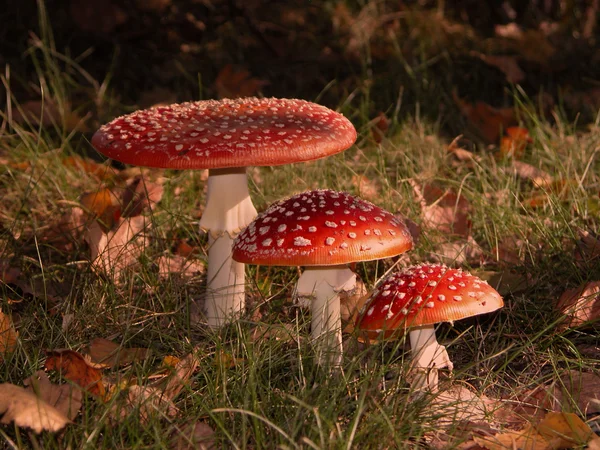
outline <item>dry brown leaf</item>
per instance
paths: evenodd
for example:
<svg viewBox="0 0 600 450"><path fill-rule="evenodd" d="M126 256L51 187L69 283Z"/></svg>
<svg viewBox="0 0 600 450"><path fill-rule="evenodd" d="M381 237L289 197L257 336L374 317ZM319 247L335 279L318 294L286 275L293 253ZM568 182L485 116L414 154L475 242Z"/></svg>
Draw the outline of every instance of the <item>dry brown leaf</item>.
<svg viewBox="0 0 600 450"><path fill-rule="evenodd" d="M34 374L23 381L28 391L32 392L47 403L55 408L71 420L76 417L82 405L82 391L78 386L71 384L67 384L59 385L51 383L47 375L43 370L39 370Z"/></svg>
<svg viewBox="0 0 600 450"><path fill-rule="evenodd" d="M132 217L140 215L146 209L153 210L161 199L164 191L162 184L145 180L141 176L137 176L130 181L122 196L122 204L121 208L123 217Z"/></svg>
<svg viewBox="0 0 600 450"><path fill-rule="evenodd" d="M448 153L454 156L457 160L461 162L465 162L471 164L475 161L476 162L480 162L480 157L476 155L472 152L461 147L460 148L459 141L462 139L463 135L459 135L454 138L447 148Z"/></svg>
<svg viewBox="0 0 600 450"><path fill-rule="evenodd" d="M532 181L533 184L538 187L547 187L551 185L553 180L551 176L543 170L521 161L513 160L513 164L512 167L516 175L521 178L527 180Z"/></svg>
<svg viewBox="0 0 600 450"><path fill-rule="evenodd" d="M6 315L0 310L0 364L4 361L6 355L13 352L16 348L18 340L18 333L15 328L10 318Z"/></svg>
<svg viewBox="0 0 600 450"><path fill-rule="evenodd" d="M110 409L110 414L109 418L114 422L120 422L132 414L136 414L141 423L147 423L149 419L159 413L168 417L174 417L178 414L179 410L169 398L164 397L162 392L159 388L146 386L131 385L124 391L125 397L122 401L114 401Z"/></svg>
<svg viewBox="0 0 600 450"><path fill-rule="evenodd" d="M390 121L384 113L380 112L378 116L369 123L371 131L373 138L376 143L381 143L387 132L389 128Z"/></svg>
<svg viewBox="0 0 600 450"><path fill-rule="evenodd" d="M525 73L520 67L515 56L503 55L487 55L477 52L471 52L474 56L479 58L487 64L497 68L504 73L506 79L509 83L518 84L525 80Z"/></svg>
<svg viewBox="0 0 600 450"><path fill-rule="evenodd" d="M466 241L461 239L460 241L448 242L443 243L437 246L435 251L430 254L430 258L434 261L449 265L461 265L465 264L480 265L484 258L484 253L482 249L472 236L468 236Z"/></svg>
<svg viewBox="0 0 600 450"><path fill-rule="evenodd" d="M593 281L584 284L576 288L570 289L564 292L559 299L556 308L561 313L565 315L565 320L560 327L577 327L589 322L597 321L600 317L600 281Z"/></svg>
<svg viewBox="0 0 600 450"><path fill-rule="evenodd" d="M92 364L101 364L109 368L128 365L134 362L141 361L147 358L150 354L150 350L145 348L123 348L118 344L103 338L96 338L91 341L88 350Z"/></svg>
<svg viewBox="0 0 600 450"><path fill-rule="evenodd" d="M600 257L600 239L592 233L583 229L578 229L577 231L579 238L576 244L575 255L575 259L582 264L588 264Z"/></svg>
<svg viewBox="0 0 600 450"><path fill-rule="evenodd" d="M44 431L48 431L55 432L60 430L70 422L68 418L55 408L36 396L35 394L15 385L5 383L0 385L0 423L7 425L14 422L15 426L30 428L37 433Z"/></svg>
<svg viewBox="0 0 600 450"><path fill-rule="evenodd" d="M510 450L517 448L524 450L560 450L584 445L596 436L587 424L576 415L571 413L549 412L537 426L531 425L520 431L500 433L492 437L474 437L475 442L490 450Z"/></svg>
<svg viewBox="0 0 600 450"><path fill-rule="evenodd" d="M205 264L200 261L191 258L183 257L179 255L163 255L157 260L159 275L160 279L165 279L172 275L176 275L182 278L191 278L205 272L206 268Z"/></svg>
<svg viewBox="0 0 600 450"><path fill-rule="evenodd" d="M21 274L21 270L17 268L12 266L9 261L0 258L0 283L9 284L16 283L16 282Z"/></svg>
<svg viewBox="0 0 600 450"><path fill-rule="evenodd" d="M527 129L520 127L508 127L505 131L505 135L501 139L499 153L500 157L512 157L519 159L523 156L527 145L532 142L532 140Z"/></svg>
<svg viewBox="0 0 600 450"><path fill-rule="evenodd" d="M471 227L470 213L471 205L464 196L458 194L451 188L443 190L436 186L432 185L426 185L421 193L419 189L415 189L415 195L422 205L422 210L421 214L424 226L449 235L458 235L466 238L470 235Z"/></svg>
<svg viewBox="0 0 600 450"><path fill-rule="evenodd" d="M129 218L120 218L114 227L106 234L95 220L86 231L85 239L90 247L92 268L111 277L115 282L119 281L123 272L129 267L137 263L138 258L142 254L148 243L148 239L144 231L147 225L147 220L143 215Z"/></svg>
<svg viewBox="0 0 600 450"><path fill-rule="evenodd" d="M56 370L64 377L80 386L85 390L95 396L104 399L105 395L105 389L101 374L101 370L88 361L80 354L71 350L56 350L52 351L47 351L47 358L45 364L46 370Z"/></svg>
<svg viewBox="0 0 600 450"><path fill-rule="evenodd" d="M249 71L243 68L237 69L230 64L226 64L220 71L215 80L215 85L219 98L235 98L253 96L257 94L261 88L269 83L264 80L258 79L252 77Z"/></svg>
<svg viewBox="0 0 600 450"><path fill-rule="evenodd" d="M207 424L203 422L194 422L186 424L182 429L178 428L174 429L169 447L172 450L215 450L218 448L215 441L214 430Z"/></svg>
<svg viewBox="0 0 600 450"><path fill-rule="evenodd" d="M380 189L377 184L374 180L370 179L363 175L352 175L352 184L357 187L360 197L373 202L379 198L380 194Z"/></svg>
<svg viewBox="0 0 600 450"><path fill-rule="evenodd" d="M191 353L177 363L173 369L171 374L167 379L166 383L162 392L162 397L173 401L179 394L181 390L185 388L199 364L199 359L195 354L198 350L196 347Z"/></svg>
<svg viewBox="0 0 600 450"><path fill-rule="evenodd" d="M83 208L90 214L93 219L98 221L104 231L110 230L121 217L121 206L118 198L109 188L104 188L97 191L82 194L79 199L79 201Z"/></svg>
<svg viewBox="0 0 600 450"><path fill-rule="evenodd" d="M65 166L87 174L93 175L94 176L101 180L105 180L114 176L118 172L114 168L107 164L101 164L88 158L81 157L81 156L74 155L64 158L62 161Z"/></svg>
<svg viewBox="0 0 600 450"><path fill-rule="evenodd" d="M485 142L490 143L497 143L502 131L517 123L515 108L495 108L483 102L479 101L473 104L466 101L460 98L454 90L453 98L460 111L468 120L470 124Z"/></svg>
<svg viewBox="0 0 600 450"><path fill-rule="evenodd" d="M573 410L578 411L585 415L600 414L600 375L596 373L575 371L568 371L561 375L560 380L554 383L554 387L558 404L565 408L569 406L573 406Z"/></svg>

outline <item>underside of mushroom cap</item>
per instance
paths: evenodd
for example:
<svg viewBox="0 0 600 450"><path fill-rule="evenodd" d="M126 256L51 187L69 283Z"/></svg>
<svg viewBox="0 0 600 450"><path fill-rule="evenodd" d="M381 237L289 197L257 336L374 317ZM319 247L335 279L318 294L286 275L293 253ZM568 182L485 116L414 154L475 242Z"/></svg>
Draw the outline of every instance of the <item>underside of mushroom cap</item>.
<svg viewBox="0 0 600 450"><path fill-rule="evenodd" d="M153 107L120 117L101 127L92 137L92 145L100 152L110 158L129 164L152 167L180 169L209 169L254 166L272 166L317 159L343 151L352 145L356 139L356 131L351 123L343 115L317 104L297 99L244 98L240 99L209 100Z"/></svg>
<svg viewBox="0 0 600 450"><path fill-rule="evenodd" d="M344 264L360 261L365 261L395 256L411 249L413 244L409 230L401 219L369 202L346 193L329 190L315 190L301 193L275 204L259 215L255 219L235 240L233 258L238 261L250 264L297 266L322 266Z"/></svg>

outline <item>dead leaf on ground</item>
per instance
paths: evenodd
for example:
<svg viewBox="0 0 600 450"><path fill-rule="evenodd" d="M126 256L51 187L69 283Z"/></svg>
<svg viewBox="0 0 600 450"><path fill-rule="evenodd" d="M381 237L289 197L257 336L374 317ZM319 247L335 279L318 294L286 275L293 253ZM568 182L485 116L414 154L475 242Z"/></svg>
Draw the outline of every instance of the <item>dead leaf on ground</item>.
<svg viewBox="0 0 600 450"><path fill-rule="evenodd" d="M19 427L31 428L34 432L39 433L43 431L48 431L55 432L60 430L70 422L66 416L55 408L36 396L35 394L15 385L5 383L0 385L0 423L7 425L13 423Z"/></svg>
<svg viewBox="0 0 600 450"><path fill-rule="evenodd" d="M371 120L369 124L373 138L376 143L381 143L386 134L389 129L390 121L387 117L385 113L380 112L375 119Z"/></svg>
<svg viewBox="0 0 600 450"><path fill-rule="evenodd" d="M65 384L59 385L51 383L47 375L43 370L39 370L31 376L23 381L28 391L30 391L63 414L71 420L76 417L82 405L82 391L78 386L71 384Z"/></svg>
<svg viewBox="0 0 600 450"><path fill-rule="evenodd" d="M111 189L105 188L96 191L82 194L78 200L86 212L90 215L93 220L97 220L105 232L112 228L121 216L121 206L118 197L113 193Z"/></svg>
<svg viewBox="0 0 600 450"><path fill-rule="evenodd" d="M481 158L477 155L470 151L460 147L459 142L463 137L462 135L457 135L447 147L447 152L456 158L460 162L466 163L468 168L472 166L474 162L480 162Z"/></svg>
<svg viewBox="0 0 600 450"><path fill-rule="evenodd" d="M584 445L596 436L587 424L576 415L571 413L549 412L538 425L530 425L520 431L512 431L500 433L489 437L474 437L475 441L480 445L490 450L511 450L515 448L526 450L554 450L565 449Z"/></svg>
<svg viewBox="0 0 600 450"><path fill-rule="evenodd" d="M118 344L103 338L96 338L91 341L87 352L90 356L91 363L100 364L108 368L118 367L128 365L134 362L141 361L147 358L150 354L150 350L146 348L125 348Z"/></svg>
<svg viewBox="0 0 600 450"><path fill-rule="evenodd" d="M120 422L132 414L136 415L142 423L147 423L149 419L159 413L168 417L174 417L178 414L179 410L169 398L164 397L161 389L154 387L135 385L131 385L119 395L123 398L115 400L110 409L110 419L115 422Z"/></svg>
<svg viewBox="0 0 600 450"><path fill-rule="evenodd" d="M120 218L111 230L105 233L97 221L93 222L86 231L85 240L89 243L91 254L91 265L93 269L112 278L115 282L119 282L122 273L128 268L136 264L139 258L148 244L148 237L144 231L149 224L143 215L129 218Z"/></svg>
<svg viewBox="0 0 600 450"><path fill-rule="evenodd" d="M105 393L105 387L102 379L101 370L92 363L88 361L80 354L72 350L54 350L52 351L47 351L47 358L45 364L46 370L56 370L67 379L75 383L91 394L99 398L104 399Z"/></svg>
<svg viewBox="0 0 600 450"><path fill-rule="evenodd" d="M209 425L204 422L193 422L187 424L182 427L175 427L171 436L171 441L169 447L172 450L216 450L217 447L214 435L214 431Z"/></svg>
<svg viewBox="0 0 600 450"><path fill-rule="evenodd" d="M370 179L363 175L352 175L352 184L358 189L360 197L373 202L377 200L380 196L381 190L377 184L373 179Z"/></svg>
<svg viewBox="0 0 600 450"><path fill-rule="evenodd" d="M145 209L153 210L161 199L164 191L162 184L146 180L140 176L136 176L128 184L122 196L121 208L123 217L132 217L140 215Z"/></svg>
<svg viewBox="0 0 600 450"><path fill-rule="evenodd" d="M6 355L13 352L16 348L18 340L18 333L15 328L9 316L5 315L0 309L0 364L4 361Z"/></svg>
<svg viewBox="0 0 600 450"><path fill-rule="evenodd" d="M234 98L254 96L259 92L261 88L268 84L267 81L252 77L250 72L244 68L235 68L232 64L227 64L220 71L215 80L215 85L219 98Z"/></svg>
<svg viewBox="0 0 600 450"><path fill-rule="evenodd" d="M565 321L560 324L561 328L576 327L583 325L590 322L598 321L600 318L600 281L590 281L576 288L569 289L562 294L558 301L556 306L557 310L565 316Z"/></svg>
<svg viewBox="0 0 600 450"><path fill-rule="evenodd" d="M101 164L91 159L82 157L77 155L73 155L65 158L62 161L65 166L76 170L77 171L92 175L101 180L105 180L114 176L118 171L106 163Z"/></svg>
<svg viewBox="0 0 600 450"><path fill-rule="evenodd" d="M551 389L554 389L558 404L565 408L582 413L587 416L600 414L600 375L596 373L576 371L572 370L561 374L560 379L554 382Z"/></svg>
<svg viewBox="0 0 600 450"><path fill-rule="evenodd" d="M530 164L521 161L513 160L512 163L512 168L515 174L520 178L531 181L536 187L547 187L551 185L553 180L550 174L545 171Z"/></svg>
<svg viewBox="0 0 600 450"><path fill-rule="evenodd" d="M555 52L554 46L549 42L548 37L543 30L530 29L524 30L513 22L505 25L496 25L495 30L496 38L489 39L486 43L489 51L498 52L507 52L509 51L517 53L521 59L538 64L542 66L547 66L551 58Z"/></svg>
<svg viewBox="0 0 600 450"><path fill-rule="evenodd" d="M508 127L505 131L505 136L502 137L500 142L499 155L502 157L512 157L518 159L523 157L527 145L533 141L530 136L529 132L526 128L518 127Z"/></svg>
<svg viewBox="0 0 600 450"><path fill-rule="evenodd" d="M467 199L450 188L444 190L432 184L427 184L422 190L417 185L413 185L416 199L420 203L422 208L421 215L424 226L430 229L433 229L445 234L466 237L470 235L471 227L472 223L470 219L471 206Z"/></svg>
<svg viewBox="0 0 600 450"><path fill-rule="evenodd" d="M466 240L462 240L450 242L445 242L437 246L434 252L430 253L430 258L434 261L449 265L462 265L466 264L473 265L479 265L483 262L484 256L484 251L475 240L472 236L468 236Z"/></svg>
<svg viewBox="0 0 600 450"><path fill-rule="evenodd" d="M166 279L171 275L175 275L185 279L194 277L204 273L206 269L205 263L195 259L178 255L164 255L159 257L157 261L159 276L162 279Z"/></svg>
<svg viewBox="0 0 600 450"><path fill-rule="evenodd" d="M467 119L469 123L486 143L498 143L502 131L516 124L517 120L514 108L496 108L480 101L474 103L470 103L458 97L457 92L453 91L453 98L460 111Z"/></svg>
<svg viewBox="0 0 600 450"><path fill-rule="evenodd" d="M600 257L600 238L589 231L582 229L578 229L577 232L579 238L576 243L575 254L574 256L578 263L584 264L588 264Z"/></svg>
<svg viewBox="0 0 600 450"><path fill-rule="evenodd" d="M21 274L21 270L11 265L8 260L0 259L0 283L9 284L17 283L16 282Z"/></svg>
<svg viewBox="0 0 600 450"><path fill-rule="evenodd" d="M485 55L485 54L473 51L471 54L480 59L489 65L497 68L504 73L506 79L509 83L516 84L520 83L525 80L525 72L521 69L515 56L507 55Z"/></svg>
<svg viewBox="0 0 600 450"><path fill-rule="evenodd" d="M196 355L199 349L195 348L192 352L176 364L166 382L162 391L162 397L173 401L188 384L199 363L199 359Z"/></svg>

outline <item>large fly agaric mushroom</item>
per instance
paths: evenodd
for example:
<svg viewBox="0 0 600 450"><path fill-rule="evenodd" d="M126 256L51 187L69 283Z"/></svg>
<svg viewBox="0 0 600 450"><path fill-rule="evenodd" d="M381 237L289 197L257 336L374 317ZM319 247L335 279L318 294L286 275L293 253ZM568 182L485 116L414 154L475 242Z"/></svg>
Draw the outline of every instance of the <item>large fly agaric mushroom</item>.
<svg viewBox="0 0 600 450"><path fill-rule="evenodd" d="M209 169L208 190L206 205L199 226L209 231L208 282L205 310L209 325L214 327L221 326L227 319L240 313L244 306L244 265L231 261L232 239L257 215L247 188L246 166L272 166L317 159L343 151L352 145L356 138L356 132L352 124L342 115L320 105L297 99L274 99L245 98L232 100L190 102L141 110L116 119L100 128L92 138L92 145L104 155L127 164L174 169Z"/></svg>
<svg viewBox="0 0 600 450"><path fill-rule="evenodd" d="M235 240L233 255L234 260L249 264L293 266L307 266L297 283L296 291L299 296L311 297L311 334L316 343L319 361L339 365L341 361L342 345L339 291L355 289L357 277L346 265L353 262L373 260L398 255L412 248L413 242L408 229L401 219L371 203L346 193L329 190L315 190L298 194L275 204L259 215Z"/></svg>
<svg viewBox="0 0 600 450"><path fill-rule="evenodd" d="M371 338L388 337L396 333L409 329L409 338L414 360L413 367L417 371L413 386L418 391L426 387L433 391L437 389L437 369L445 367L452 370L453 366L444 346L436 341L434 325L441 322L449 322L494 311L503 307L503 301L499 293L483 280L459 269L454 269L438 264L424 264L410 267L400 272L394 273L385 278L371 294L357 319L356 327Z"/></svg>

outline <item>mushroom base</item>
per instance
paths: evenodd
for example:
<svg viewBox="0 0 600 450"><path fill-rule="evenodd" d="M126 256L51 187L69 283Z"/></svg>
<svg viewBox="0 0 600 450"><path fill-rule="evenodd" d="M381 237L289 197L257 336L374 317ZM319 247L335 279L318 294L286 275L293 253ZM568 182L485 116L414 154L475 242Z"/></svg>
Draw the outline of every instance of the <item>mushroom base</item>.
<svg viewBox="0 0 600 450"><path fill-rule="evenodd" d="M411 349L413 355L412 372L413 378L412 387L417 391L429 390L433 392L437 391L438 383L438 369L446 367L450 370L453 370L453 365L444 346L440 345L437 341L435 334L435 329L433 325L424 325L426 326L412 327L409 334Z"/></svg>
<svg viewBox="0 0 600 450"><path fill-rule="evenodd" d="M298 280L295 294L301 299L310 298L312 318L311 325L311 334L317 354L317 362L322 365L328 365L333 367L341 365L343 351L339 291L354 290L356 283L356 275L346 265L336 266L318 266L306 268Z"/></svg>
<svg viewBox="0 0 600 450"><path fill-rule="evenodd" d="M232 260L231 251L233 239L229 234L225 233L216 239L209 235L209 261L207 271L207 289L205 299L205 313L209 326L216 328L221 326L240 315L245 307L245 265Z"/></svg>

